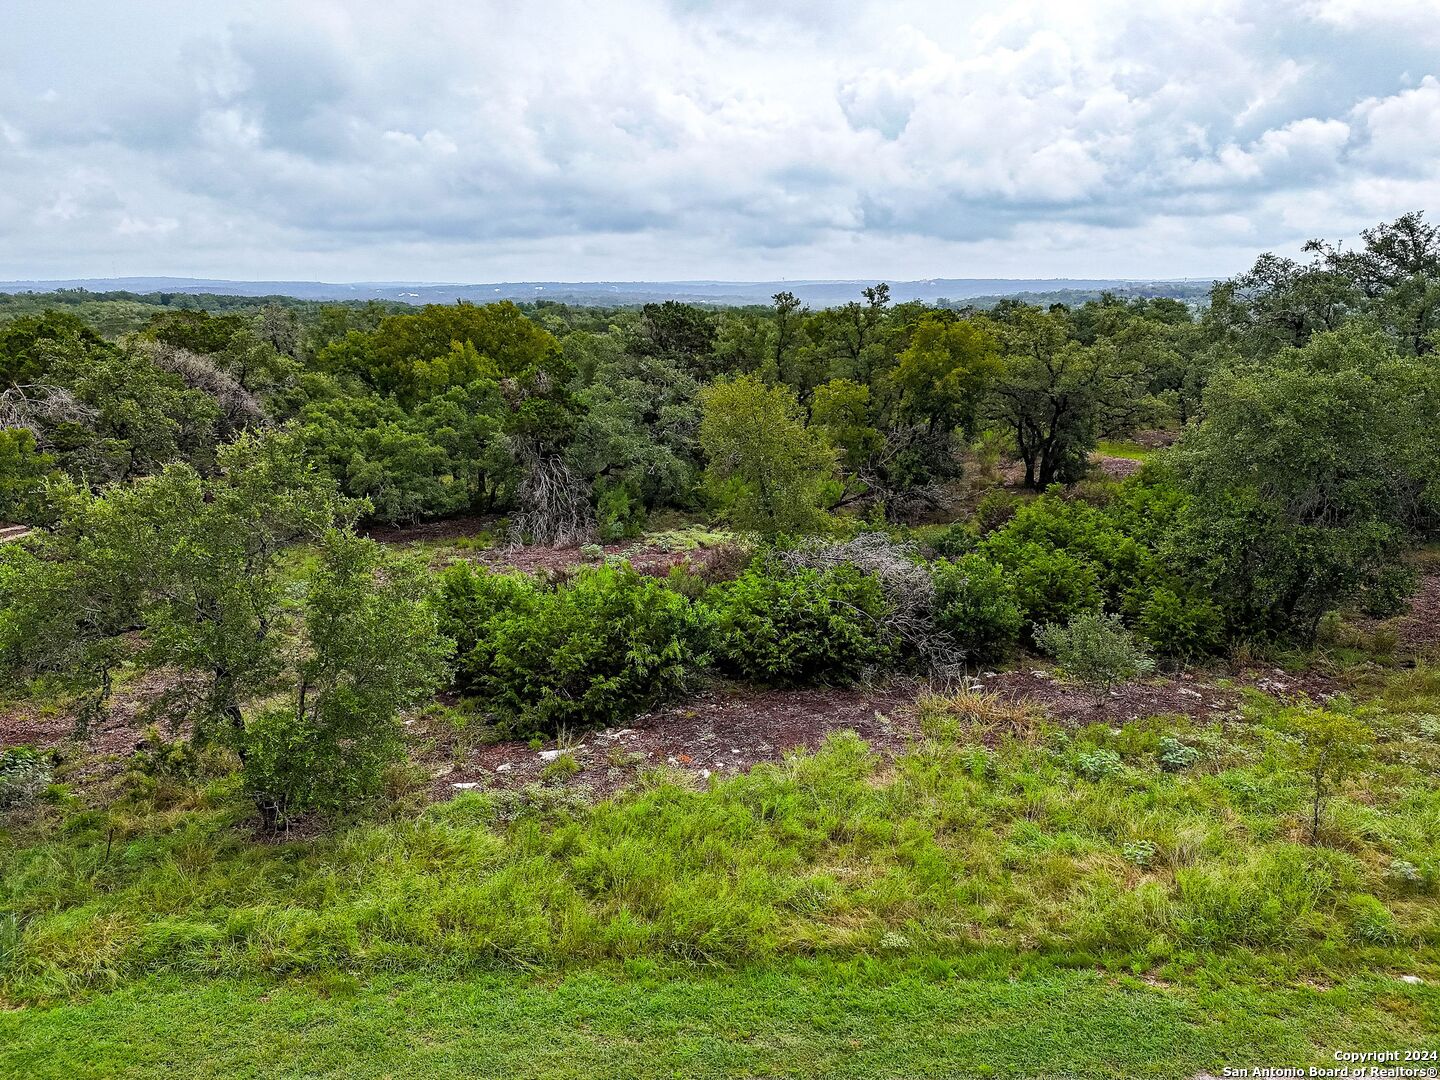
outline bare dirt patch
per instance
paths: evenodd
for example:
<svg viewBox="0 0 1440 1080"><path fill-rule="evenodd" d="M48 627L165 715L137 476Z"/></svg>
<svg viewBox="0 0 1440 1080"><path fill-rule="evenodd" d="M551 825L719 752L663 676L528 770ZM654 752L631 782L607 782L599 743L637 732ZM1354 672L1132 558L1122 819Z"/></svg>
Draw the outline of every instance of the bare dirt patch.
<svg viewBox="0 0 1440 1080"><path fill-rule="evenodd" d="M691 700L658 709L621 728L588 733L563 750L554 740L538 751L523 742L506 742L463 749L441 723L415 733L435 741L426 758L433 767L435 797L446 798L470 788L515 788L541 781L548 765L567 752L581 768L567 783L584 785L603 795L630 785L639 772L659 766L675 767L704 779L712 775L733 775L762 762L781 760L790 750L817 748L832 732L854 731L877 751L895 753L919 734L914 705L925 685L917 681L899 680L874 689L766 689L726 685L709 689Z"/></svg>
<svg viewBox="0 0 1440 1080"><path fill-rule="evenodd" d="M1097 469L1109 480L1118 481L1134 474L1142 468L1144 463L1136 459L1098 454L1091 454L1090 462L1092 466Z"/></svg>
<svg viewBox="0 0 1440 1080"><path fill-rule="evenodd" d="M1440 650L1440 565L1432 560L1423 567L1417 591L1410 600L1409 610L1393 621L1393 626L1398 636L1398 644L1407 651L1418 654L1432 654Z"/></svg>
<svg viewBox="0 0 1440 1080"><path fill-rule="evenodd" d="M1091 692L1058 676L1051 668L1036 667L984 673L977 680L981 688L1020 704L1039 706L1053 718L1067 724L1104 723L1118 724L1148 716L1181 715L1200 721L1222 721L1238 715L1245 688L1257 689L1287 703L1324 702L1341 691L1337 680L1314 672L1292 673L1276 669L1248 668L1232 676L1218 671L1188 671L1127 684L1102 697L1098 705Z"/></svg>
<svg viewBox="0 0 1440 1080"><path fill-rule="evenodd" d="M91 780L108 778L122 770L125 762L141 744L146 729L153 720L149 709L167 693L180 686L181 680L174 671L156 670L129 680L116 687L104 716L91 724L82 739L78 734L74 708L42 708L30 703L12 704L0 709L0 748L24 745L47 750L57 750L76 767L72 778ZM162 734L172 738L187 734L184 730L171 732L161 724Z"/></svg>

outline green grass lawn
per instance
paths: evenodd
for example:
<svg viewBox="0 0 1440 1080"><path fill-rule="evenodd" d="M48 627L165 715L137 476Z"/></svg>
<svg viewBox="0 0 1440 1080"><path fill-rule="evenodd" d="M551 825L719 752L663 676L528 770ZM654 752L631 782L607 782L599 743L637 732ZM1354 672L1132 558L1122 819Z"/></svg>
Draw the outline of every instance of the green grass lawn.
<svg viewBox="0 0 1440 1080"><path fill-rule="evenodd" d="M398 1077L906 1077L974 1076L1185 1077L1231 1065L1332 1065L1334 1050L1433 1046L1440 1023L1440 990L1361 976L1327 989L1278 989L1232 975L1216 985L1157 988L1129 978L1086 971L1034 971L1011 978L926 975L879 963L834 965L791 961L728 973L638 977L587 971L564 978L488 977L447 980L377 977L363 983L344 977L286 982L153 979L77 1003L0 1014L0 1073L26 1077L275 1076Z"/></svg>
<svg viewBox="0 0 1440 1080"><path fill-rule="evenodd" d="M1120 440L1100 440L1097 446L1097 453L1103 456L1122 458L1143 462L1150 460L1157 453L1154 449L1146 447L1138 443Z"/></svg>

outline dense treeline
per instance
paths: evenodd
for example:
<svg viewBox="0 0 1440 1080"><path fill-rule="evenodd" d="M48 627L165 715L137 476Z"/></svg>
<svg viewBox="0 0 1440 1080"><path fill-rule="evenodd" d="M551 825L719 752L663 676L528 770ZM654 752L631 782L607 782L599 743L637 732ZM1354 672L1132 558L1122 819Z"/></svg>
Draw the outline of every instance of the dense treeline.
<svg viewBox="0 0 1440 1080"><path fill-rule="evenodd" d="M398 744L397 713L450 678L500 722L527 733L618 719L675 694L708 669L763 682L841 681L886 668L931 669L1072 633L1129 637L1170 661L1196 660L1238 639L1309 641L1326 613L1349 602L1391 612L1410 588L1399 554L1436 527L1440 457L1440 234L1416 213L1367 232L1356 249L1313 243L1306 264L1263 256L1249 273L1217 285L1203 311L1169 298L1103 298L1074 307L1002 302L987 310L892 303L883 283L845 306L811 312L786 292L768 309L706 310L670 301L632 310L461 304L400 311L379 306L267 305L257 310L167 309L131 333L107 338L70 311L48 310L0 322L0 514L37 528L0 557L0 666L10 677L56 679L83 698L82 717L104 707L114 670L125 664L164 666L187 676L165 706L238 753L256 801L272 819L365 789ZM456 566L435 581L417 565L354 537L354 525L493 514L513 541L572 544L634 537L661 511L711 518L762 544L754 563L723 580L649 580L625 568L601 567L560 586ZM1165 427L1178 442L1123 485L1086 480L1100 440ZM298 570L287 552L298 543L319 554ZM1013 459L1016 484L1002 490L995 467ZM996 488L970 513L958 495ZM921 520L953 525L906 535Z"/></svg>

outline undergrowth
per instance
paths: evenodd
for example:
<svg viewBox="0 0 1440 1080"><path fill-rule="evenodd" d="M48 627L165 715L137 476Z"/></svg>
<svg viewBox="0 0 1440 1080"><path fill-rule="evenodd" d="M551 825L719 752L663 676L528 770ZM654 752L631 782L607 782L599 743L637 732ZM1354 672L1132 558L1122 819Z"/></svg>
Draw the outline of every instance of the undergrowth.
<svg viewBox="0 0 1440 1080"><path fill-rule="evenodd" d="M1169 716L1067 732L1032 713L974 693L922 702L923 739L896 760L881 759L852 734L834 735L819 751L697 789L672 774L653 774L631 793L592 805L559 787L468 794L398 819L356 823L312 839L258 843L231 779L205 782L169 808L145 800L10 823L0 845L0 993L10 1001L46 1000L158 973L240 977L327 972L442 972L620 962L732 966L790 956L956 956L1035 949L1069 963L1146 970L1261 954L1271 971L1370 965L1435 971L1440 940L1440 794L1433 781L1440 755L1440 674L1424 667L1395 677L1380 698L1387 711L1368 713L1375 754L1331 794L1317 844L1306 843L1307 787L1281 707L1254 694L1243 721L1216 728Z"/></svg>

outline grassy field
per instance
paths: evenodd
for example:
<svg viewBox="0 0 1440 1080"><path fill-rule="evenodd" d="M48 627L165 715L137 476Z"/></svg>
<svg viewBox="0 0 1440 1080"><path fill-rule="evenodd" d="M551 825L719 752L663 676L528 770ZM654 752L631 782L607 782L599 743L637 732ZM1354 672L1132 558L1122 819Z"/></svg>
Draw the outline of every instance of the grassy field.
<svg viewBox="0 0 1440 1080"><path fill-rule="evenodd" d="M510 975L447 980L380 976L361 982L345 975L286 982L151 979L76 1004L0 1014L0 1069L8 1075L42 1078L150 1076L245 1077L307 1076L786 1077L976 1076L1179 1077L1232 1064L1334 1065L1333 1050L1432 1045L1440 1008L1437 989L1360 976L1329 987L1282 989L1222 968L1196 973L1190 985L1154 986L1129 977L1086 971L1024 969L1016 957L1013 975L970 976L874 961L841 963L794 960L729 973L588 972L557 978Z"/></svg>
<svg viewBox="0 0 1440 1080"><path fill-rule="evenodd" d="M398 776L388 802L364 818L283 843L257 840L232 777L147 778L111 807L90 810L62 796L0 835L0 1075L246 1075L1185 1076L1231 1064L1325 1064L1334 1050L1434 1046L1440 1027L1440 671L1424 665L1372 679L1363 716L1374 745L1332 785L1318 843L1308 843L1309 786L1292 709L1260 694L1218 724L1165 716L1073 729L980 694L930 699L921 710L923 737L897 759L874 753L853 735L835 735L819 752L701 786L661 769L624 796L593 804L562 784L476 794L429 806Z"/></svg>
<svg viewBox="0 0 1440 1080"><path fill-rule="evenodd" d="M1153 448L1135 442L1120 440L1100 440L1095 451L1102 456L1128 459L1143 462L1148 461L1156 455L1157 451Z"/></svg>

